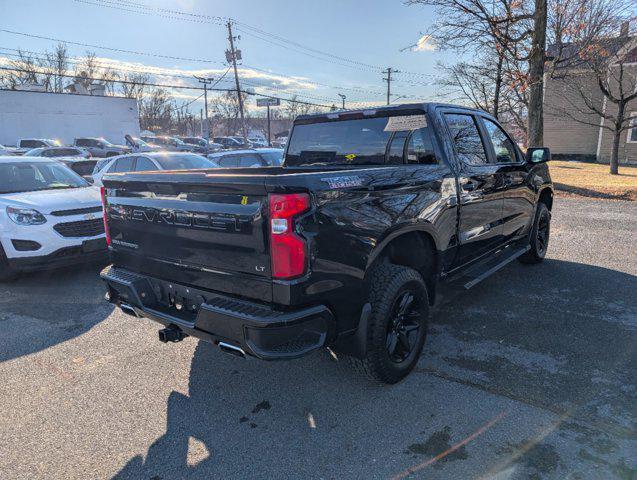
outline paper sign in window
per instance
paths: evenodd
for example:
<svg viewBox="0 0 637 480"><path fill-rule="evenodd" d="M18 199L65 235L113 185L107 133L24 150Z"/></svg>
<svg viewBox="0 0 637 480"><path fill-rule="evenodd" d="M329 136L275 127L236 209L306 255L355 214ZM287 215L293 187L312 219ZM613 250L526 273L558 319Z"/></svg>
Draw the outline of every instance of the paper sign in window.
<svg viewBox="0 0 637 480"><path fill-rule="evenodd" d="M426 115L409 115L405 116L389 117L387 124L383 130L387 132L416 130L418 129L427 127Z"/></svg>

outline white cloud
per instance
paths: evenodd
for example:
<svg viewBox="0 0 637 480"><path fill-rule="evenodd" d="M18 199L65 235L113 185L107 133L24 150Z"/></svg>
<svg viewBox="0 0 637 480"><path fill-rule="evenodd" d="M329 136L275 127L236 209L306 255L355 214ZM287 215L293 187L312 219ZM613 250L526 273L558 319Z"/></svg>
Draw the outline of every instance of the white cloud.
<svg viewBox="0 0 637 480"><path fill-rule="evenodd" d="M427 51L436 51L436 46L433 39L430 35L424 34L426 35L421 36L417 43L412 47L412 51L416 52Z"/></svg>

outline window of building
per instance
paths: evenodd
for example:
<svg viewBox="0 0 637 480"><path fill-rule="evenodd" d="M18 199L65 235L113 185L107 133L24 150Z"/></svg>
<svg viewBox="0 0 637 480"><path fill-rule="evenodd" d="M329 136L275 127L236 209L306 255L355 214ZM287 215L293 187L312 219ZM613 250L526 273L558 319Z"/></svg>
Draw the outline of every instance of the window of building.
<svg viewBox="0 0 637 480"><path fill-rule="evenodd" d="M631 128L628 129L627 134L627 143L637 143L637 112L633 112L630 114L631 118L629 124Z"/></svg>

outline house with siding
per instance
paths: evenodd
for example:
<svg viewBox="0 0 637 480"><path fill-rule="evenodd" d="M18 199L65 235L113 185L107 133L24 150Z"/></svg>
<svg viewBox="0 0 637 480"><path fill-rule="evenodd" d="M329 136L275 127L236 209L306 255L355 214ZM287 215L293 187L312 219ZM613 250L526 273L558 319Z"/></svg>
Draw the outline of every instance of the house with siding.
<svg viewBox="0 0 637 480"><path fill-rule="evenodd" d="M552 63L558 57L557 46L550 46L547 51L548 60L544 82L544 144L550 148L554 158L560 159L590 160L609 164L612 150L613 131L605 127L609 126L609 120L597 112L603 112L612 116L616 115L618 107L604 96L598 84L597 77L591 70L577 61L580 49L577 45L561 45L559 54L560 64ZM629 34L628 23L623 25L619 36L600 41L601 49L608 54L609 62L608 68L617 71L619 61L623 66L625 89L637 88L637 36ZM637 164L637 98L628 104L626 115L631 117L630 124L632 128L622 132L619 147L619 164ZM568 62L569 54L574 59ZM619 86L618 81L614 88Z"/></svg>

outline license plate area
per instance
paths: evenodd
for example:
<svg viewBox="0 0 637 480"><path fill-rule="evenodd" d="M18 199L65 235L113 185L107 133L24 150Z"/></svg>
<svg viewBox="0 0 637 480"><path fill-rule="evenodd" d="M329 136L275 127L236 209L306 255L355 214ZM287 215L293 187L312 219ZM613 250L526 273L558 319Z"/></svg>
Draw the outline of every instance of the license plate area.
<svg viewBox="0 0 637 480"><path fill-rule="evenodd" d="M105 251L107 247L105 238L98 238L100 239L95 239L84 241L82 244L82 251L85 253L91 253L103 250Z"/></svg>

